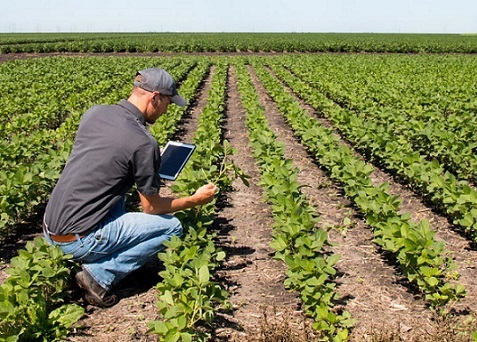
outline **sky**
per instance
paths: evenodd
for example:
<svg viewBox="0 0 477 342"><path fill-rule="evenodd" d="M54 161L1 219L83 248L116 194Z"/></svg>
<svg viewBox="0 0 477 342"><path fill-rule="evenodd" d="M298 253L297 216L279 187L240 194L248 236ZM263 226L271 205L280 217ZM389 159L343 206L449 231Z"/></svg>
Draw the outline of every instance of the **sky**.
<svg viewBox="0 0 477 342"><path fill-rule="evenodd" d="M395 1L377 0L236 0L171 0L167 1L115 0L0 0L0 32L370 32L393 33L477 33L477 0L399 0Z"/></svg>

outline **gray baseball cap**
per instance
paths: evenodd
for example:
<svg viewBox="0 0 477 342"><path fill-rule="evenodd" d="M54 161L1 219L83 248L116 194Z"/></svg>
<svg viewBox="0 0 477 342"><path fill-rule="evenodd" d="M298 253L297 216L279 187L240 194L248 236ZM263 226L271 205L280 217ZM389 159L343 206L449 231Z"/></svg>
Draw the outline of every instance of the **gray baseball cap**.
<svg viewBox="0 0 477 342"><path fill-rule="evenodd" d="M158 68L149 68L137 72L135 80L134 85L148 91L152 92L157 91L162 94L170 96L172 102L180 106L184 106L188 103L184 98L179 95L176 88L176 84L172 76L166 71L162 69ZM140 75L142 77L137 77Z"/></svg>

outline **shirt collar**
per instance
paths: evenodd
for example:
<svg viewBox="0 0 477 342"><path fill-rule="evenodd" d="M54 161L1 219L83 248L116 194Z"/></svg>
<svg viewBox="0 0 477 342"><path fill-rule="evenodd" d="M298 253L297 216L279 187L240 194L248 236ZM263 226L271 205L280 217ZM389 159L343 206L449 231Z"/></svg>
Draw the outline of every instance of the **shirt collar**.
<svg viewBox="0 0 477 342"><path fill-rule="evenodd" d="M144 126L146 126L146 122L143 114L135 105L130 102L126 100L121 100L118 105L124 108L129 112L135 116Z"/></svg>

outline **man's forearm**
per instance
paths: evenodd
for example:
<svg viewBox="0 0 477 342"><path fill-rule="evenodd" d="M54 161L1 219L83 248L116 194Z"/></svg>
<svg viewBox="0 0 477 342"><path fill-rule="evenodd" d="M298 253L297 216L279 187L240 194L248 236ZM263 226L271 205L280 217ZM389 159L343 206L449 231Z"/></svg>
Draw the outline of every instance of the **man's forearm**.
<svg viewBox="0 0 477 342"><path fill-rule="evenodd" d="M177 211L186 209L191 208L198 204L194 200L193 196L189 196L181 198L163 197L156 195L158 197L151 199L151 196L147 196L147 200L144 200L146 196L139 194L141 199L141 204L144 212L150 214L163 214L172 213Z"/></svg>
<svg viewBox="0 0 477 342"><path fill-rule="evenodd" d="M140 193L139 194L144 213L153 214L161 214L172 213L181 210L208 203L213 200L214 196L219 189L212 183L208 183L198 189L193 195L180 198L161 197L159 194L155 195L144 195Z"/></svg>

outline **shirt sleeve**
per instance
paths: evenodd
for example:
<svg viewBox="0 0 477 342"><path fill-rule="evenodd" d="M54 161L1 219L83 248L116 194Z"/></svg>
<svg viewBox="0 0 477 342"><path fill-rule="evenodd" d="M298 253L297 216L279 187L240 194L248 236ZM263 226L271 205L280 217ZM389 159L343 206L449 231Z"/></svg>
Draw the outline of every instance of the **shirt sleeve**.
<svg viewBox="0 0 477 342"><path fill-rule="evenodd" d="M139 192L145 195L155 195L159 193L160 185L160 178L158 174L161 160L160 157L160 150L157 143L149 143L138 147L133 154L131 160L133 176Z"/></svg>

